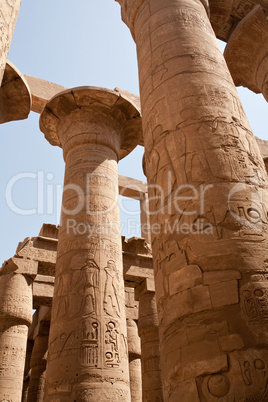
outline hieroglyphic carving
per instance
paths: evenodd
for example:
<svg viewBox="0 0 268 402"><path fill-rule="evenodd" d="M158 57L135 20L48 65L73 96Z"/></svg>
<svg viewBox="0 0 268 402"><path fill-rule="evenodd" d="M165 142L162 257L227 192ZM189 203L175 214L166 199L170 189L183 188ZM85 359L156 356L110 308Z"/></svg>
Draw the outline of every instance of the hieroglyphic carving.
<svg viewBox="0 0 268 402"><path fill-rule="evenodd" d="M98 367L99 361L99 348L100 344L99 343L100 339L99 338L101 329L99 321L91 318L87 318L82 321L82 337L80 349L80 357L82 366L89 367Z"/></svg>
<svg viewBox="0 0 268 402"><path fill-rule="evenodd" d="M119 367L121 361L120 350L119 351L120 345L120 335L119 328L118 324L114 321L110 321L106 324L105 341L105 363L107 367Z"/></svg>

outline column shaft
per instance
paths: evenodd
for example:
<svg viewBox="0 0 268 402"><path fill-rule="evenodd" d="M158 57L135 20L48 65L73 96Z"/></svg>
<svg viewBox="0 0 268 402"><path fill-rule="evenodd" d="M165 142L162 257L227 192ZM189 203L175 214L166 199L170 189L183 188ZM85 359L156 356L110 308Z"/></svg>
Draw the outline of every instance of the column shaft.
<svg viewBox="0 0 268 402"><path fill-rule="evenodd" d="M0 272L0 373L0 400L11 400L15 402L21 402L27 341L28 327L31 323L32 319L32 277L21 274L26 271L28 265L30 269L32 268L37 271L37 264L28 260L14 258L7 261L3 266Z"/></svg>
<svg viewBox="0 0 268 402"><path fill-rule="evenodd" d="M60 94L51 100L41 115L40 125L50 142L62 146L66 164L61 219L56 267L54 296L53 300L46 379L46 401L93 401L130 401L128 358L126 331L126 323L121 238L118 194L118 180L117 163L122 151L125 156L131 148L129 134L135 134L134 124L131 120L132 111L137 118L137 111L116 92L93 87L80 87Z"/></svg>
<svg viewBox="0 0 268 402"><path fill-rule="evenodd" d="M161 364L165 401L215 401L220 397L226 397L228 401L256 398L263 401L267 396L267 381L262 376L268 366L266 314L260 304L267 304L267 185L264 164L227 67L210 24L204 2L196 0L132 0L128 1L120 0L123 18L130 28L137 46L141 103L144 133L145 159L150 199L152 243L159 324Z"/></svg>
<svg viewBox="0 0 268 402"><path fill-rule="evenodd" d="M160 360L159 339L159 333L156 300L154 289L150 289L155 285L149 284L149 280L145 279L135 290L135 295L139 302L139 308L138 331L141 341L141 356L142 378L142 398L143 402L163 402Z"/></svg>
<svg viewBox="0 0 268 402"><path fill-rule="evenodd" d="M46 367L47 361L48 339L48 335L37 335L35 339L30 363L31 369L30 381L28 393L28 397L27 402L43 402L44 396Z"/></svg>

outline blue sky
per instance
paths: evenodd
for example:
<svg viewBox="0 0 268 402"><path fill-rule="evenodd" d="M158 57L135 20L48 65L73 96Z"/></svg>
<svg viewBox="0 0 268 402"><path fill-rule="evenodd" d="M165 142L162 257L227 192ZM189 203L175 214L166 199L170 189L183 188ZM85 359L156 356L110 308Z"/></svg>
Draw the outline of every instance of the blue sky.
<svg viewBox="0 0 268 402"><path fill-rule="evenodd" d="M9 54L9 58L21 72L60 84L66 87L85 85L98 86L113 89L117 87L139 94L138 77L135 45L128 29L121 20L119 4L112 0L85 1L63 0L30 1L23 0ZM26 237L37 235L43 222L56 223L61 199L61 187L63 182L64 166L61 149L50 146L39 129L39 115L32 112L27 120L0 125L0 149L2 165L0 180L1 239L0 256L2 261L14 255L17 244ZM262 96L254 94L242 88L239 93L254 133L258 137L268 140L268 121L267 104ZM141 168L142 147L138 147L133 153L119 163L119 173L145 181ZM122 214L122 222L125 226L122 233L128 237L138 235L138 215L132 214L131 229L126 227L127 216ZM15 182L12 193L13 207L8 206L6 200L9 196L7 189L11 189L12 177ZM124 207L134 212L138 207L137 202L130 203L125 200ZM15 207L29 211L29 216L15 212ZM55 204L49 206L45 200L52 194ZM21 172L28 177L19 180Z"/></svg>

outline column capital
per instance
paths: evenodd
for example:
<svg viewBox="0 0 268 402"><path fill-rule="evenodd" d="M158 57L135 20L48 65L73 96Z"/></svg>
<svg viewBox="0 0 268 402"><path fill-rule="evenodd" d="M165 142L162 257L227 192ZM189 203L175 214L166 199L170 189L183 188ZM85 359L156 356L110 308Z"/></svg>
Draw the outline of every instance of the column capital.
<svg viewBox="0 0 268 402"><path fill-rule="evenodd" d="M150 15L156 11L161 9L167 7L166 2L154 2L154 0L115 0L120 4L121 8L121 16L123 21L129 28L131 32L132 36L135 42L135 20L137 14L141 8L147 5ZM209 0L194 0L203 4L209 16ZM178 0L171 0L170 3L178 4Z"/></svg>
<svg viewBox="0 0 268 402"><path fill-rule="evenodd" d="M236 86L244 86L256 93L262 93L266 100L268 101L268 31L268 20L261 6L257 5L238 25L230 37L225 50L224 55L232 77Z"/></svg>
<svg viewBox="0 0 268 402"><path fill-rule="evenodd" d="M220 34L222 30L225 26L231 14L233 7L234 0L211 0L209 1L210 9L210 20L216 36Z"/></svg>
<svg viewBox="0 0 268 402"><path fill-rule="evenodd" d="M51 145L56 145L62 147L65 156L73 146L91 143L98 143L106 145L115 151L121 159L130 153L138 144L142 135L141 118L139 111L130 97L118 90L112 90L96 87L85 86L83 87L78 87L63 91L53 97L47 104L43 110L40 117L40 128ZM119 135L117 142L111 132L114 131Z"/></svg>

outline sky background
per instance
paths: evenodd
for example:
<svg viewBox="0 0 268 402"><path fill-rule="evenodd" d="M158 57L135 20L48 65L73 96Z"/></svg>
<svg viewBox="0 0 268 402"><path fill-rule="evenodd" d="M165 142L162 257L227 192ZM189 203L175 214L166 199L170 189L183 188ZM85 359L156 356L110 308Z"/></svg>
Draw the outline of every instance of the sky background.
<svg viewBox="0 0 268 402"><path fill-rule="evenodd" d="M135 94L139 94L137 65L135 45L128 29L121 20L119 4L112 0L89 1L85 0L45 0L22 0L22 3L9 54L9 60L23 73L41 78L70 88L83 85L98 86L111 89L117 87L127 90ZM1 232L0 253L1 263L14 255L18 242L38 234L43 222L58 224L64 168L61 148L50 146L39 129L39 115L31 111L27 120L2 124L0 128L0 156L1 160L0 191ZM267 104L262 95L257 95L243 88L239 88L238 91L254 133L259 138L268 140L268 111ZM125 210L131 211L131 215L121 213L122 234L128 237L139 235L139 206L137 201L131 202L125 198L121 201ZM131 154L119 163L119 174L146 181L141 166L143 147L137 147ZM16 208L29 211L29 215L14 212ZM13 205L10 206L9 195L11 188ZM47 204L48 198L54 201Z"/></svg>

